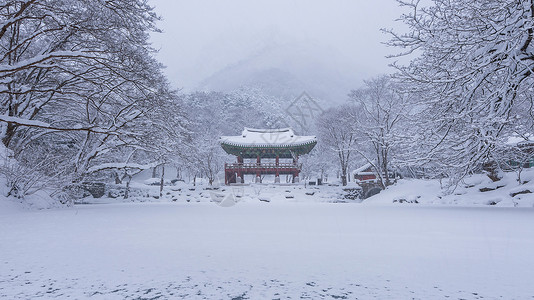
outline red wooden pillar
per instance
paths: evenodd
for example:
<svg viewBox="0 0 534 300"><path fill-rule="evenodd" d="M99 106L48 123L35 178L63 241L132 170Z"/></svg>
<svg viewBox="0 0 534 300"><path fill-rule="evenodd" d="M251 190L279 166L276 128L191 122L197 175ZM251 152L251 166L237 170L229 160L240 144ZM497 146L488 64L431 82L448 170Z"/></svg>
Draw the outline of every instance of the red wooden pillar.
<svg viewBox="0 0 534 300"><path fill-rule="evenodd" d="M256 183L260 183L261 179L260 166L261 168L261 158L259 154L257 156L256 176Z"/></svg>
<svg viewBox="0 0 534 300"><path fill-rule="evenodd" d="M279 175L279 155L276 155L276 167L275 165L276 169L276 175L274 176L278 177Z"/></svg>
<svg viewBox="0 0 534 300"><path fill-rule="evenodd" d="M243 170L243 163L244 161L242 156L240 155L238 155L237 158L237 177L238 177L240 178L240 182L238 183L244 183L244 180L243 175L244 177ZM238 179L236 177L236 182L237 180Z"/></svg>
<svg viewBox="0 0 534 300"><path fill-rule="evenodd" d="M227 165L225 162L225 185L228 185L228 176Z"/></svg>
<svg viewBox="0 0 534 300"><path fill-rule="evenodd" d="M279 156L277 153L276 157L275 170L276 168L275 175L275 183L280 183L279 172Z"/></svg>

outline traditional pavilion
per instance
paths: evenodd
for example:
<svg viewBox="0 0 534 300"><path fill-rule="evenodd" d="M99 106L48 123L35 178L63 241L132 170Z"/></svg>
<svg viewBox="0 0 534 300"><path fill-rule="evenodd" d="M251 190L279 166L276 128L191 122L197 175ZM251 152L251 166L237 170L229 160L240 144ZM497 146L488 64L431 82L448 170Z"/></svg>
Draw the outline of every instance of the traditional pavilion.
<svg viewBox="0 0 534 300"><path fill-rule="evenodd" d="M298 136L294 134L293 130L289 128L277 129L259 129L245 128L240 136L221 136L220 143L225 152L237 156L237 163L225 163L225 184L238 183L244 183L244 175L249 174L256 175L256 182L261 182L261 175L275 175L275 184L280 182L280 174L292 175L292 182L298 182L298 178L302 165L298 163L299 156L310 152L316 144L317 140L315 136Z"/></svg>

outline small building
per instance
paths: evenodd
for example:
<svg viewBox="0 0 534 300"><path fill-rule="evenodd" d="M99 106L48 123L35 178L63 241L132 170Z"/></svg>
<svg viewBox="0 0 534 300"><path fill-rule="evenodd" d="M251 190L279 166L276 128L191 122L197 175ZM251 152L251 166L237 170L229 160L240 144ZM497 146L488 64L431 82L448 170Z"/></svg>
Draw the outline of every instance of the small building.
<svg viewBox="0 0 534 300"><path fill-rule="evenodd" d="M353 179L356 181L361 181L376 180L376 174L372 171L372 167L370 163L367 163L359 168L352 171Z"/></svg>
<svg viewBox="0 0 534 300"><path fill-rule="evenodd" d="M366 164L357 169L353 170L351 173L355 183L362 188L361 196L364 199L368 198L381 192L383 187L379 180L375 171L373 171L371 163L366 163ZM395 172L389 171L388 177L393 181L391 182L395 182L398 176Z"/></svg>
<svg viewBox="0 0 534 300"><path fill-rule="evenodd" d="M372 167L371 163L366 163L366 164L352 171L352 177L355 181L356 182L375 181L377 180L377 176L376 172L372 169ZM389 173L389 177L390 179L394 179L398 177L397 173L390 170L388 173Z"/></svg>
<svg viewBox="0 0 534 300"><path fill-rule="evenodd" d="M505 170L512 170L522 168L530 168L534 167L534 140L521 140L517 142L511 142L507 143L508 148L507 150L508 160L506 160L502 166Z"/></svg>
<svg viewBox="0 0 534 300"><path fill-rule="evenodd" d="M225 163L225 184L238 183L244 183L244 175L251 174L256 176L256 182L261 182L261 175L275 175L275 182L280 182L279 176L283 174L292 175L292 182L297 182L301 169L301 164L298 163L299 156L309 153L313 149L317 142L316 136L297 136L291 128L273 129L261 129L245 128L240 136L222 136L220 139L221 146L226 153L236 156L236 163Z"/></svg>

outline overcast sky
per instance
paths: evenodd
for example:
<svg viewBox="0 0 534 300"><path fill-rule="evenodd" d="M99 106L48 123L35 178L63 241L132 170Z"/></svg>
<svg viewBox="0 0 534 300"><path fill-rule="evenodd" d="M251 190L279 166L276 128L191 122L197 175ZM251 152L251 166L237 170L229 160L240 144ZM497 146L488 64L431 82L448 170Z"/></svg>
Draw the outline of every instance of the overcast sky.
<svg viewBox="0 0 534 300"><path fill-rule="evenodd" d="M403 13L394 0L256 0L150 0L156 11L163 19L158 25L165 33L152 35L153 46L161 50L157 57L168 67L166 71L173 85L190 90L215 72L248 56L271 43L303 43L321 45L332 50L333 55L340 56L355 67L343 72L359 72L364 78L391 71L387 65L392 62L383 56L397 51L380 44L388 39L387 35L380 32L380 28L399 28L401 23L393 21Z"/></svg>

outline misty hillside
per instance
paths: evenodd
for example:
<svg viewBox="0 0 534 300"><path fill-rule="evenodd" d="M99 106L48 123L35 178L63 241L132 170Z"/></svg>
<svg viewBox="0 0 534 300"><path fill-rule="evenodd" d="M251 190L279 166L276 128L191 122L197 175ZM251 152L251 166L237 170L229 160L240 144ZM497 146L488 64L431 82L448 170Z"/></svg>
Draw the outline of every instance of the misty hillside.
<svg viewBox="0 0 534 300"><path fill-rule="evenodd" d="M359 87L362 83L364 73L357 66L347 62L341 54L331 55L336 53L335 49L309 44L284 44L269 46L247 57L216 72L201 82L198 89L203 90L230 91L243 86L257 87L269 94L289 99L293 99L305 90L313 97L330 102L340 103L346 100L350 90Z"/></svg>

